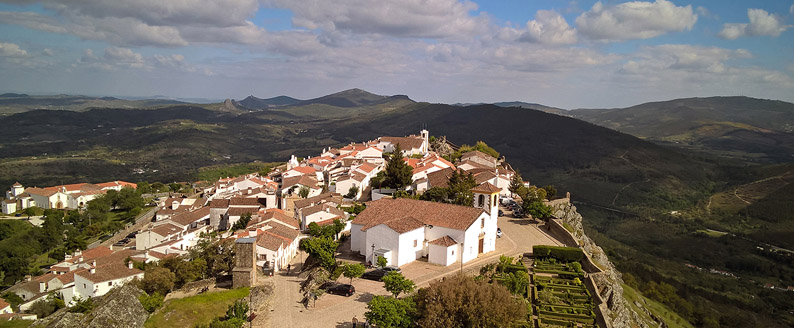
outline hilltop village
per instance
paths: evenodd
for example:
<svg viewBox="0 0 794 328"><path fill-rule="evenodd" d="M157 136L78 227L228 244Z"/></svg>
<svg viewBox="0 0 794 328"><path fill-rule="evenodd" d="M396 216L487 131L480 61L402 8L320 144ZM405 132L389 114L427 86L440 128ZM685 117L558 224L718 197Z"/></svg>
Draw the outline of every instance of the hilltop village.
<svg viewBox="0 0 794 328"><path fill-rule="evenodd" d="M299 267L303 271L308 256L323 259L300 241L325 234L340 245L330 256L350 265L358 263L367 267L394 268L420 283L428 283L455 271L479 267L503 253L531 249L532 245L577 246L563 237L570 236L559 221L544 230L535 226L503 228L504 211L511 210L515 219L528 216L517 203L517 190L530 188L505 160L473 148L451 154L449 143L443 155L432 149L430 133L423 129L419 134L402 137L380 137L370 141L325 149L315 156L303 158L291 156L286 163L265 174L256 173L192 183L189 192L153 198L152 208L106 242L92 244L86 249L73 251L41 275L25 279L6 290L19 296L18 313L8 309L7 317L30 318L33 306L56 295L67 307L107 294L116 287L149 279L147 268L162 263L167 267L198 252L206 251L207 240L223 243L237 254L229 266L232 287L256 286L271 276L289 275ZM3 202L3 213L12 213L35 206L47 209L84 210L88 202L110 190L120 191L137 188L133 183L115 181L101 184L77 184L40 188L14 184ZM503 234L502 229L530 229L504 241L497 242ZM544 207L568 203L568 197L551 201L542 188ZM577 319L595 324L594 313Z"/></svg>

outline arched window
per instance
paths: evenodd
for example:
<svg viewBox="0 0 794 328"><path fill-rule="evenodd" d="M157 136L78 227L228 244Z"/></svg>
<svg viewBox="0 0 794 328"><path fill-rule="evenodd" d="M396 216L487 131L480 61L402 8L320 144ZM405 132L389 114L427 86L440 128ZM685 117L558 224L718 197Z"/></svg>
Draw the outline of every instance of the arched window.
<svg viewBox="0 0 794 328"><path fill-rule="evenodd" d="M479 199L478 203L480 206L484 206L484 195L479 195Z"/></svg>

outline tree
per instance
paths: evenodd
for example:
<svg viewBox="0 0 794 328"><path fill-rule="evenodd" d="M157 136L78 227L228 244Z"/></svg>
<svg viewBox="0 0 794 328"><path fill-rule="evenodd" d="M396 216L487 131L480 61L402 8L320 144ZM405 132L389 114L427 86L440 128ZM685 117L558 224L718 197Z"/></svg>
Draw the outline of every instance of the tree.
<svg viewBox="0 0 794 328"><path fill-rule="evenodd" d="M388 261L385 257L381 256L378 256L376 261L376 265L380 268L384 268L387 266L388 262Z"/></svg>
<svg viewBox="0 0 794 328"><path fill-rule="evenodd" d="M557 193L557 189L552 185L547 185L542 188L545 190L546 194L546 199L550 200L555 197Z"/></svg>
<svg viewBox="0 0 794 328"><path fill-rule="evenodd" d="M524 212L530 215L536 219L544 219L552 216L552 209L548 206L544 204L540 201L526 202L526 201L521 205Z"/></svg>
<svg viewBox="0 0 794 328"><path fill-rule="evenodd" d="M252 217L252 214L247 212L247 213L242 214L239 220L234 223L231 229L232 232L246 228Z"/></svg>
<svg viewBox="0 0 794 328"><path fill-rule="evenodd" d="M416 324L421 327L434 328L439 327L510 327L514 322L526 320L526 307L522 301L516 300L506 288L498 284L490 284L484 281L476 281L471 277L463 275L455 275L436 282L432 282L429 287L420 289L414 297L417 315Z"/></svg>
<svg viewBox="0 0 794 328"><path fill-rule="evenodd" d="M344 197L350 199L355 199L359 191L359 189L357 186L353 186L351 187L350 187L347 193Z"/></svg>
<svg viewBox="0 0 794 328"><path fill-rule="evenodd" d="M174 182L175 183L170 183L168 186L171 191L174 192L178 192L182 189L182 185Z"/></svg>
<svg viewBox="0 0 794 328"><path fill-rule="evenodd" d="M529 285L529 276L527 272L523 271L515 271L508 274L504 283L510 292L515 295L522 295L527 292L527 288Z"/></svg>
<svg viewBox="0 0 794 328"><path fill-rule="evenodd" d="M415 286L413 281L404 277L401 273L395 271L391 271L380 280L385 283L384 284L385 289L394 295L395 299L401 293L408 293L414 290Z"/></svg>
<svg viewBox="0 0 794 328"><path fill-rule="evenodd" d="M136 191L140 194L147 194L152 193L152 187L148 182L142 181L140 182L138 182L137 185Z"/></svg>
<svg viewBox="0 0 794 328"><path fill-rule="evenodd" d="M231 239L218 240L217 236L213 234L206 234L198 241L196 246L190 249L190 257L193 259L203 259L206 263L206 276L215 277L231 272L234 264L234 243Z"/></svg>
<svg viewBox="0 0 794 328"><path fill-rule="evenodd" d="M402 149L400 147L398 143L394 149L387 162L384 184L389 187L399 190L401 190L412 183L413 172L413 168L406 163L403 159Z"/></svg>
<svg viewBox="0 0 794 328"><path fill-rule="evenodd" d="M416 310L414 303L409 299L399 299L383 296L374 296L367 306L368 311L365 314L366 319L371 323L380 328L387 328L414 327L413 323Z"/></svg>
<svg viewBox="0 0 794 328"><path fill-rule="evenodd" d="M517 194L519 190L523 187L524 187L523 181L521 176L517 171L513 176L510 183L509 188L509 192L510 190L513 194Z"/></svg>
<svg viewBox="0 0 794 328"><path fill-rule="evenodd" d="M30 217L35 215L36 213L37 212L35 207L28 207L23 210L23 214L27 216L28 219L30 219Z"/></svg>
<svg viewBox="0 0 794 328"><path fill-rule="evenodd" d="M309 194L310 191L308 187L304 186L300 187L300 188L298 193L301 198L307 198Z"/></svg>
<svg viewBox="0 0 794 328"><path fill-rule="evenodd" d="M175 274L166 268L158 267L151 267L146 270L143 278L140 283L143 290L150 294L157 292L164 296L173 289L176 279Z"/></svg>
<svg viewBox="0 0 794 328"><path fill-rule="evenodd" d="M92 310L94 306L93 299L91 298L87 298L83 299L78 297L74 300L75 304L67 310L70 312L75 313L86 313Z"/></svg>
<svg viewBox="0 0 794 328"><path fill-rule="evenodd" d="M300 240L300 248L308 253L310 257L313 257L317 259L322 267L332 272L336 264L335 257L335 252L339 244L330 237L313 237Z"/></svg>
<svg viewBox="0 0 794 328"><path fill-rule="evenodd" d="M348 278L350 278L350 283L352 284L353 277L354 278L358 278L362 276L365 271L365 266L359 263L355 263L353 264L347 264L343 266L343 275Z"/></svg>

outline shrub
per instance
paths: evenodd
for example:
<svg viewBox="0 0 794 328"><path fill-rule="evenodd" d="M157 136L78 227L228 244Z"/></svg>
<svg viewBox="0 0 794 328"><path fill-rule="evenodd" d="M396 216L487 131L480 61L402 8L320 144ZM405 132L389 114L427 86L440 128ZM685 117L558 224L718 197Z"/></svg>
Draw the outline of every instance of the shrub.
<svg viewBox="0 0 794 328"><path fill-rule="evenodd" d="M164 302L164 296L156 292L151 295L144 294L138 297L140 302L146 310L147 312L151 313L155 312L158 308L162 306Z"/></svg>
<svg viewBox="0 0 794 328"><path fill-rule="evenodd" d="M561 261L568 262L576 262L581 261L584 255L582 250L580 248L568 247L564 247L541 245L534 245L533 248L533 253L536 258L544 259L545 258L553 258Z"/></svg>

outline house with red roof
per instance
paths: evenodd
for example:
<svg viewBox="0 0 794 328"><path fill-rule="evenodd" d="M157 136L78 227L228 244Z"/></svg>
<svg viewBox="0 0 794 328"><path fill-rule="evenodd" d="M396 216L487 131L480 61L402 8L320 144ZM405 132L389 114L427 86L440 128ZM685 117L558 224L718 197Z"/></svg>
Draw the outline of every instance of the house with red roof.
<svg viewBox="0 0 794 328"><path fill-rule="evenodd" d="M459 261L465 263L495 250L498 206L497 197L500 189L486 182L472 189L475 199L473 207L401 198L393 199L384 198L369 203L366 209L354 218L351 225L351 250L359 252L371 263L375 263L379 255L385 257L390 265L401 266L427 256L428 262L446 266Z"/></svg>

